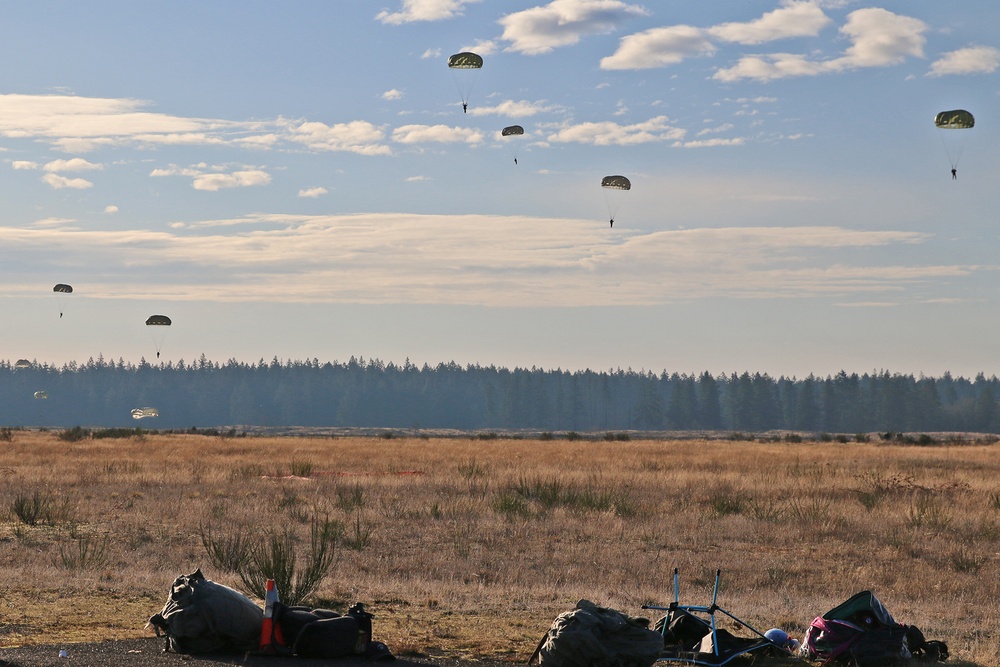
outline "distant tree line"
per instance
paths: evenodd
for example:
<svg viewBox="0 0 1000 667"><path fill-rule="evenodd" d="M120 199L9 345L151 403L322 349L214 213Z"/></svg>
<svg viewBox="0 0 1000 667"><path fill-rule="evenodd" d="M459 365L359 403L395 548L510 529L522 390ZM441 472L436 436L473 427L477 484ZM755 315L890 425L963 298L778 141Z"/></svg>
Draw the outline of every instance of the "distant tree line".
<svg viewBox="0 0 1000 667"><path fill-rule="evenodd" d="M32 362L27 368L0 361L0 426L137 426L160 429L229 426L260 426L488 429L534 429L555 431L646 430L725 430L753 432L779 429L820 433L921 432L952 431L1000 433L1000 382L996 377L954 378L948 373L936 378L878 371L799 379L745 372L723 375L614 370L566 371L442 363L430 367L352 358L345 362L294 361L214 362L203 356L195 362L131 363L98 360L54 366ZM156 406L161 416L136 422L130 417L133 407ZM49 398L34 398L42 390Z"/></svg>

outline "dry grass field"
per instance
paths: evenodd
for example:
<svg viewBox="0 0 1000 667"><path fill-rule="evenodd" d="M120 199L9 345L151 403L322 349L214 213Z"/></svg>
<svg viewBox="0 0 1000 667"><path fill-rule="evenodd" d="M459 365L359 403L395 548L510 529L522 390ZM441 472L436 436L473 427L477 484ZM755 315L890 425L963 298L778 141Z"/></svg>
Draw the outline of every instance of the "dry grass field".
<svg viewBox="0 0 1000 667"><path fill-rule="evenodd" d="M899 621L919 626L928 638L948 641L954 664L1000 665L1000 576L1000 444L909 446L871 443L767 442L714 440L628 441L381 438L224 438L199 435L161 435L65 442L54 432L14 431L10 442L0 442L0 562L4 576L0 607L0 647L142 637L146 618L161 608L173 577L201 567L208 578L239 588L240 579L211 565L199 536L207 526L218 536L249 530L261 536L291 528L305 550L312 517L339 520L344 529L336 563L311 603L342 610L353 601L363 601L375 615L375 635L400 655L523 662L556 615L572 608L580 597L641 616L641 605L670 602L674 567L681 571L681 602L707 605L716 569L723 571L719 604L762 630L777 625L800 637L811 620L860 590L873 589Z"/></svg>

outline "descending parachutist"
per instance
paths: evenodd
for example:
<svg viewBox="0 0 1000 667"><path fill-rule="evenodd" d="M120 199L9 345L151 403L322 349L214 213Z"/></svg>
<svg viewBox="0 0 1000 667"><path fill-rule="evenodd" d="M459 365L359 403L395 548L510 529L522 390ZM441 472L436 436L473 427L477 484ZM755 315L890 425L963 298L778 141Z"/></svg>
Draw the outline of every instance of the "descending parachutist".
<svg viewBox="0 0 1000 667"><path fill-rule="evenodd" d="M517 158L514 158L514 164L517 165L518 163Z"/></svg>
<svg viewBox="0 0 1000 667"><path fill-rule="evenodd" d="M952 168L951 172L953 181L954 180L957 180L957 170L956 168Z"/></svg>
<svg viewBox="0 0 1000 667"><path fill-rule="evenodd" d="M462 107L463 105L463 113L467 113L467 108L468 104L464 102L463 101Z"/></svg>
<svg viewBox="0 0 1000 667"><path fill-rule="evenodd" d="M614 219L612 217L610 220L610 227L613 228Z"/></svg>

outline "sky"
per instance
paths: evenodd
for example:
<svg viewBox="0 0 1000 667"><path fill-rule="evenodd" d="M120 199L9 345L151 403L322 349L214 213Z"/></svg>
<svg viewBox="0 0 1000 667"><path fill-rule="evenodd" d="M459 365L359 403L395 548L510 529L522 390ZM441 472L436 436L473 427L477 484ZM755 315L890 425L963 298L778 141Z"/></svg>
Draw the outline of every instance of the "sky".
<svg viewBox="0 0 1000 667"><path fill-rule="evenodd" d="M1000 374L1000 112L1000 16L993 0L712 0L454 0L141 2L38 0L0 5L0 359L58 364L92 358L161 361L347 360L350 356L413 363L692 373L757 372L786 377L873 372L965 376ZM975 128L943 131L932 122L939 110L972 111ZM448 57L468 50L483 56L481 70L450 70ZM600 187L607 175L625 175L633 185L627 193ZM153 313L171 317L170 328L144 325ZM518 124L525 134L503 138L502 128ZM56 282L73 285L72 295L53 293Z"/></svg>

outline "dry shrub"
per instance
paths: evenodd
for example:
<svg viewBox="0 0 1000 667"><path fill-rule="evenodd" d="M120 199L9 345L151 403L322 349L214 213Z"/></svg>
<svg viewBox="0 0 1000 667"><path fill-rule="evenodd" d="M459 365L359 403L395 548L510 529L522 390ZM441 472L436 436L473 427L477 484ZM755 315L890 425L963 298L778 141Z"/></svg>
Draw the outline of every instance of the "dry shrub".
<svg viewBox="0 0 1000 667"><path fill-rule="evenodd" d="M672 600L672 571L680 568L682 602L708 604L715 571L722 569L720 604L757 627L781 626L799 637L812 619L862 589L873 589L900 621L918 625L929 638L947 640L956 661L987 665L1000 653L997 562L1000 516L996 445L913 447L905 444L729 441L555 440L360 438L213 438L195 435L151 435L140 441L83 440L69 444L48 433L20 432L0 450L6 482L0 490L0 558L7 574L7 603L21 614L4 641L13 644L140 636L145 617L157 611L174 576L200 568L214 580L243 589L240 578L212 568L198 532L207 525L264 539L288 530L291 545L308 548L311 517L325 516L346 528L338 560L309 602L336 608L361 600L374 611L376 635L400 653L524 660L553 618L584 597L631 613ZM72 501L71 525L27 524L14 517L11 504L36 492ZM60 553L81 555L71 534L109 536L89 567L60 566ZM38 605L57 590L59 602Z"/></svg>

